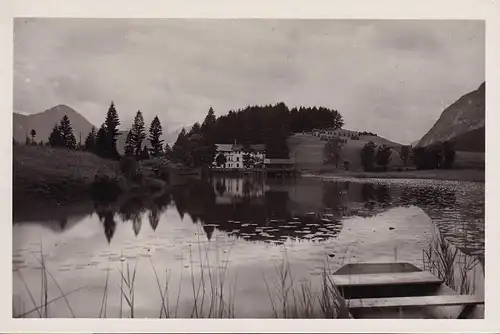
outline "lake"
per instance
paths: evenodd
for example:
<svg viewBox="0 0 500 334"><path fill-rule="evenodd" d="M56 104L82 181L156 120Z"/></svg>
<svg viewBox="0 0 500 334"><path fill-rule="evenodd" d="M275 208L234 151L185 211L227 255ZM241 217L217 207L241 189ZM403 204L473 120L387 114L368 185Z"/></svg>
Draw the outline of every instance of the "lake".
<svg viewBox="0 0 500 334"><path fill-rule="evenodd" d="M359 179L338 179L326 180L318 178L270 179L251 177L232 178L218 176L209 181L194 181L170 188L153 196L129 196L113 203L88 202L43 209L15 208L13 232L13 298L14 316L33 317L240 317L274 317L277 306L282 305L287 284L317 290L325 270L336 270L346 263L401 261L410 262L424 269L428 260L424 252L436 237L443 236L451 247L459 249L458 264L473 259L478 262L471 275L474 289L484 294L484 183L425 180Z"/></svg>

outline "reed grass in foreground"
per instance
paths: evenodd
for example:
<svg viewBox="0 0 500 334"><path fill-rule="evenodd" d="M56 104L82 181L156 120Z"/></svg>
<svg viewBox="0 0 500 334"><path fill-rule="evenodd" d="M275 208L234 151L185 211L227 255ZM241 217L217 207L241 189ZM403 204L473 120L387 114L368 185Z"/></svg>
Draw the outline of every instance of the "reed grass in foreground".
<svg viewBox="0 0 500 334"><path fill-rule="evenodd" d="M228 266L229 250L226 259L220 257L219 250L215 249L215 263L208 255L210 250L206 246L200 247L197 252L189 250L189 289L182 289L183 278L182 273L177 285L172 281L170 269L159 270L150 258L150 266L156 282L160 303L158 307L158 318L175 318L179 317L196 318L237 318L235 310L237 280L237 275L228 280ZM268 290L270 301L270 310L269 317L286 318L327 318L348 317L348 311L342 298L331 279L329 269L325 266L319 291L315 291L311 279L299 283L295 281L288 259L285 255L277 269L280 281L270 287L267 278L263 277L262 288ZM49 317L50 305L63 298L66 302L66 306L73 317L78 317L74 312L67 296L85 288L83 287L65 294L61 289L44 262L42 254L40 301L36 300L30 288L26 283L20 270L17 273L26 290L33 307L27 311L14 309L14 317L18 318L35 316L42 318ZM119 317L136 317L136 278L138 262L132 263L123 258L117 271L120 299ZM100 310L96 317L102 318L111 317L108 308L108 300L110 293L112 271L109 265L103 280L102 297L95 309ZM55 285L60 293L57 297L49 298L49 290ZM47 277L51 278L53 284L49 284ZM184 305L180 303L182 294Z"/></svg>
<svg viewBox="0 0 500 334"><path fill-rule="evenodd" d="M312 284L311 279L297 283L292 271L286 252L280 264L275 267L277 279L270 282L262 272L262 276L265 283L267 292L272 309L273 316L276 318L349 318L350 314L345 301L333 281L330 269L326 261L324 263L319 291L315 291Z"/></svg>
<svg viewBox="0 0 500 334"><path fill-rule="evenodd" d="M174 283L171 277L172 271L168 268L158 269L150 258L150 266L156 282L159 303L157 318L236 318L236 288L238 279L236 275L232 279L228 279L228 267L229 249L226 260L221 257L216 242L215 249L211 249L205 244L198 243L198 250L189 249L189 278L184 281L182 269L178 284ZM266 291L269 299L269 317L282 318L349 318L350 314L346 303L333 281L329 264L325 260L321 275L300 280L294 274L285 249L284 255L279 264L275 266L275 275L268 277L262 273L262 289ZM472 292L474 283L470 281L470 274L477 264L477 259L472 258L458 264L460 259L460 253L447 242L443 237L434 240L423 253L424 261L424 268L440 278L449 286L462 294ZM79 317L74 312L67 296L86 288L82 287L65 293L50 272L41 251L40 268L40 298L38 303L20 270L16 271L33 305L28 311L14 309L14 317L36 316L42 318L53 316L49 311L51 304L61 299L65 300L66 306L72 317ZM108 298L111 286L110 281L111 269L108 265L99 306L95 305L99 312L96 317L105 317L133 318L137 316L136 303L136 278L138 262L132 263L122 256L120 268L116 269L118 278L120 304L119 315L113 316L108 311ZM48 291L55 286L60 295L49 299ZM215 260L209 256L209 252L215 252ZM183 290L183 282L190 286ZM144 265L140 270L147 270ZM53 284L49 284L49 277Z"/></svg>
<svg viewBox="0 0 500 334"><path fill-rule="evenodd" d="M448 286L456 291L460 294L475 294L475 285L476 269L480 263L479 259L473 256L469 256L465 254L448 242L442 234L438 234L430 243L427 248L423 250L423 269L428 271L442 280Z"/></svg>

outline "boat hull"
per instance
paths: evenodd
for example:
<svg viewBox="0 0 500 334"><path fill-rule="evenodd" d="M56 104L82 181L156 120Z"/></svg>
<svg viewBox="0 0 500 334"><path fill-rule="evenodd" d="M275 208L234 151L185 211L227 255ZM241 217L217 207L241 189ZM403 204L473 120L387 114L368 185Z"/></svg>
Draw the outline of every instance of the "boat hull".
<svg viewBox="0 0 500 334"><path fill-rule="evenodd" d="M369 308L351 309L350 312L353 318L390 319L456 319L462 312L465 306L460 305L456 306L435 306L413 307L377 308ZM425 296L458 295L454 290L442 283L441 284L416 286L414 285L388 285L381 287L353 287L339 289L341 293L346 299L355 298L373 298L396 297ZM361 263L357 264L348 264L339 269L334 275L352 275L375 274L381 274L422 272L418 267L408 263ZM468 312L466 318L471 319L484 319L484 305L477 305Z"/></svg>

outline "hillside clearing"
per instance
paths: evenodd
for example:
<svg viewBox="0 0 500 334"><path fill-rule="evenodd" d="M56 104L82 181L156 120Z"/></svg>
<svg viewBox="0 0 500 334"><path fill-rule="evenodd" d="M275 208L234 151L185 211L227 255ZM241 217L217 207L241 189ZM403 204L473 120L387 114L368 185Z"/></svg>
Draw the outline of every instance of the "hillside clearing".
<svg viewBox="0 0 500 334"><path fill-rule="evenodd" d="M319 138L309 134L294 134L288 139L288 143L290 151L290 157L296 161L296 165L299 170L306 171L318 171L331 166L323 164L323 151L326 141L320 140ZM363 169L361 164L360 151L365 144L371 141L378 145L387 145L394 148L391 161L389 167L398 166L401 162L399 156L398 149L401 145L390 141L384 138L376 136L361 136L359 140L354 140L348 139L347 143L342 147L339 168L345 159L350 162L350 170L359 171Z"/></svg>
<svg viewBox="0 0 500 334"><path fill-rule="evenodd" d="M341 177L374 178L398 178L421 179L458 180L484 182L485 178L485 156L484 152L456 152L456 156L453 170L408 170L370 173L364 172L361 164L360 153L361 148L367 143L371 141L378 145L388 145L390 142L381 137L365 136L360 137L360 140L350 140L343 146L341 156L341 161L346 160L350 161L350 171L345 171L340 163L338 169L330 164L326 165L323 162L323 149L326 143L318 138L308 134L295 134L289 138L288 142L290 150L290 157L296 161L296 168L306 175ZM391 162L388 167L397 168L401 163L398 150L393 150Z"/></svg>

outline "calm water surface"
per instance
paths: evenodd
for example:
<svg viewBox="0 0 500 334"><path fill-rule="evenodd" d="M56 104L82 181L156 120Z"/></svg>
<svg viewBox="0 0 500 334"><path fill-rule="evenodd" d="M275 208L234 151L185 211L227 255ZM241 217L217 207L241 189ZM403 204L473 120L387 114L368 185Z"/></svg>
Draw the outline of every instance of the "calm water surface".
<svg viewBox="0 0 500 334"><path fill-rule="evenodd" d="M479 258L484 264L484 183L473 183L427 180L325 180L306 178L291 180L266 180L254 178L218 178L208 182L191 182L154 196L129 198L115 203L87 203L45 210L16 209L13 237L14 316L40 317L34 310L33 299L38 306L47 289L49 304L47 317L159 317L161 310L161 292L166 283L170 316L193 317L194 295L202 296L201 291L214 291L214 286L221 286L237 317L273 317L267 283L273 284L279 276L277 268L285 261L289 264L298 282L311 282L316 285L325 266L335 270L347 262L370 261L407 261L422 267L422 250L427 247L432 237L439 233L465 254ZM41 252L42 248L44 264L48 270L47 283L48 289L42 288ZM133 312L125 300L133 298ZM66 299L60 297L62 292L67 294ZM133 287L127 286L134 279Z"/></svg>

